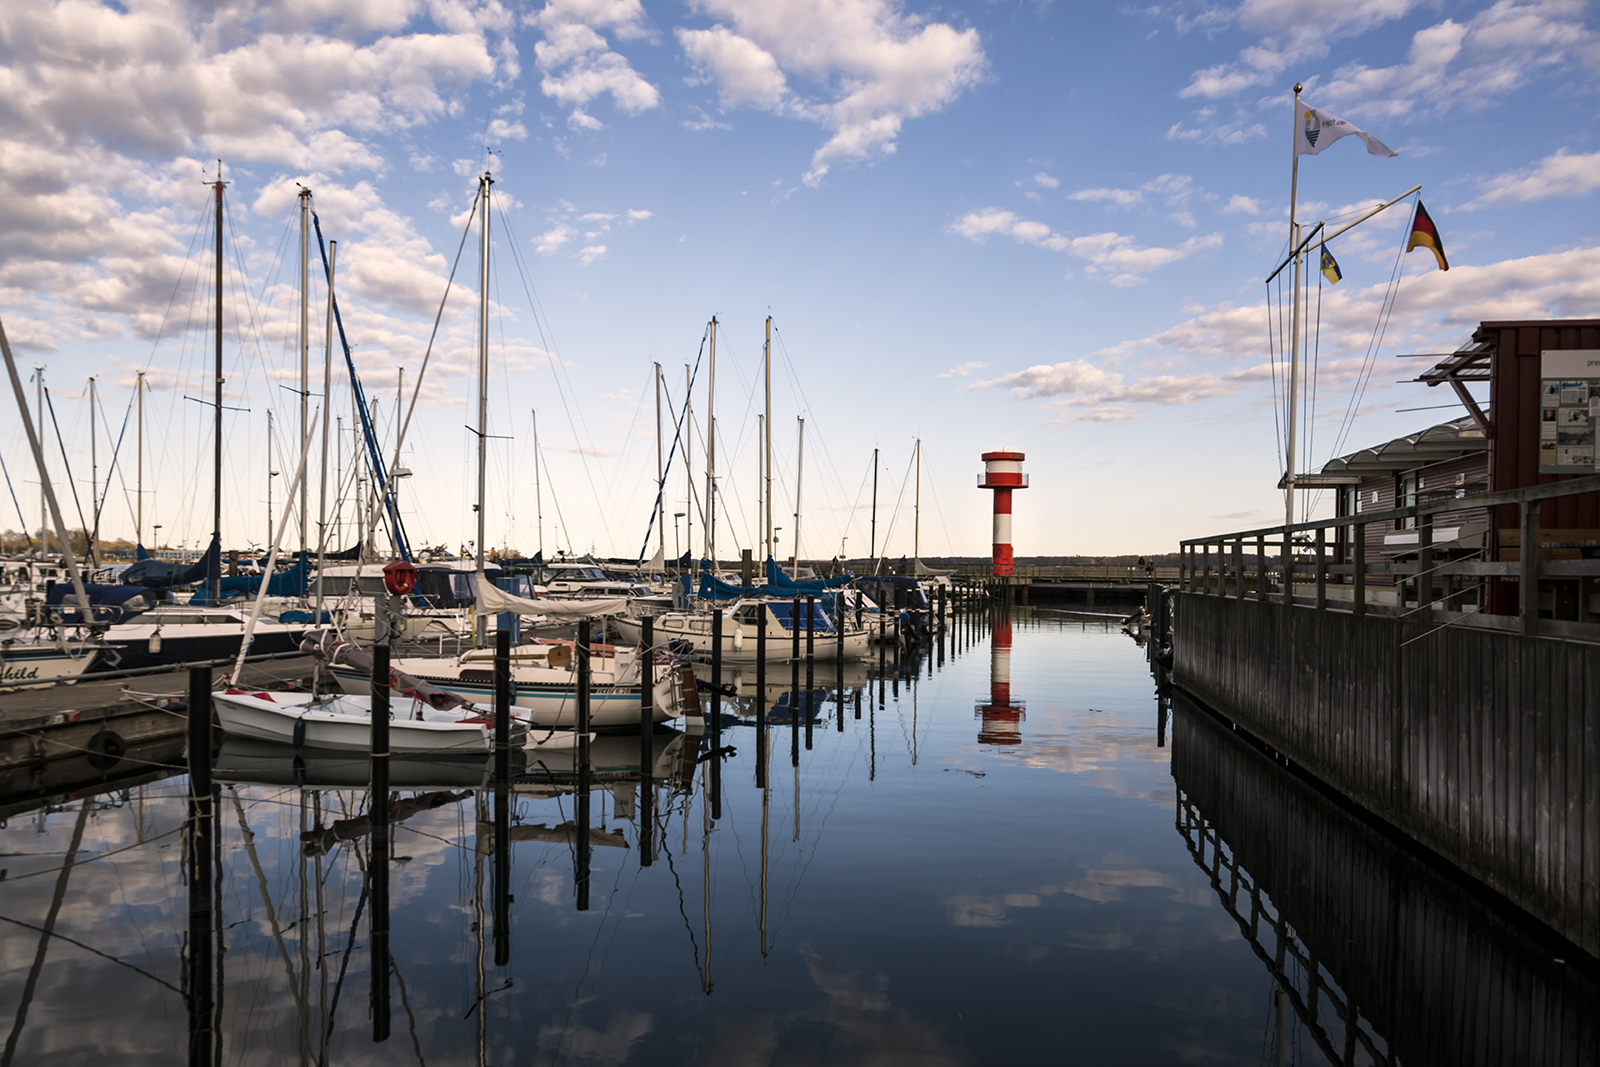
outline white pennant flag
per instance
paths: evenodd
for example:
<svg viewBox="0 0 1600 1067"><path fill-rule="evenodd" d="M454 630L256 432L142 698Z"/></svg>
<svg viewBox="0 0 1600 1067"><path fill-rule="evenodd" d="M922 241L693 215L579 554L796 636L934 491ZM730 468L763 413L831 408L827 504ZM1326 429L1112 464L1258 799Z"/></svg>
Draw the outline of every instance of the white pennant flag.
<svg viewBox="0 0 1600 1067"><path fill-rule="evenodd" d="M1398 155L1398 151L1389 148L1376 138L1355 127L1346 121L1321 110L1301 103L1296 129L1295 155L1317 155L1340 138L1350 135L1356 135L1362 139L1371 155L1383 157L1392 157Z"/></svg>

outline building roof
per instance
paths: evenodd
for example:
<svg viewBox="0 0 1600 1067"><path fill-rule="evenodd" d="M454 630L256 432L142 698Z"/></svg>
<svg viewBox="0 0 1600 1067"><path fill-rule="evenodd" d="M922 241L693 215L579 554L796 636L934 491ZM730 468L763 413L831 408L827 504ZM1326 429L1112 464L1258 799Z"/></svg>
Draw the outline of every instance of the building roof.
<svg viewBox="0 0 1600 1067"><path fill-rule="evenodd" d="M1471 415L1444 423L1330 460L1317 473L1322 476L1347 476L1339 481L1352 485L1360 476L1405 470L1488 450L1488 439Z"/></svg>

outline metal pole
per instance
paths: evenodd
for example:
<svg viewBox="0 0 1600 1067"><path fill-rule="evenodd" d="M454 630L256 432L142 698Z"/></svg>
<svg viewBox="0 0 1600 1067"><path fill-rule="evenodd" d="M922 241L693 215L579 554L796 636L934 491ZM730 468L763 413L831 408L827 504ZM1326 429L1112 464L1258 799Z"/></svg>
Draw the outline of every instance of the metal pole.
<svg viewBox="0 0 1600 1067"><path fill-rule="evenodd" d="M323 414L321 433L321 467L319 483L319 509L318 564L315 591L315 625L321 625L324 600L324 588L323 573L326 561L327 533L328 462L331 418L326 417L331 413L331 375L334 321L334 283L336 268L337 240L328 240L327 299L323 393ZM319 679L321 674L321 661L318 659L316 669Z"/></svg>
<svg viewBox="0 0 1600 1067"><path fill-rule="evenodd" d="M795 527L793 540L794 564L792 577L798 580L801 546L801 496L803 485L803 456L805 419L802 417L798 419L799 427L799 442L797 463Z"/></svg>
<svg viewBox="0 0 1600 1067"><path fill-rule="evenodd" d="M188 994L190 1011L189 1054L191 1067L211 1067L214 1005L212 979L213 912L212 903L212 840L214 829L211 771L211 671L209 667L190 669L188 709L188 753L190 834L188 855L190 880L189 895Z"/></svg>
<svg viewBox="0 0 1600 1067"><path fill-rule="evenodd" d="M877 558L876 537L879 457L879 449L874 447L873 482L871 517L871 555L873 562L873 573L877 574Z"/></svg>
<svg viewBox="0 0 1600 1067"><path fill-rule="evenodd" d="M145 372L139 370L136 374L136 395L138 411L138 426L136 450L137 462L136 491L136 544L143 544L142 532L143 528L142 516L143 494L142 482L143 470L143 445L144 411L143 397L145 386L144 382Z"/></svg>
<svg viewBox="0 0 1600 1067"><path fill-rule="evenodd" d="M712 760L710 771L710 803L712 820L721 819L721 797L720 712L721 708L723 609L719 606L712 609L711 626L712 656L711 668L712 672L710 703L710 724L711 736L710 753Z"/></svg>
<svg viewBox="0 0 1600 1067"><path fill-rule="evenodd" d="M222 488L222 423L224 375L223 366L223 183L221 179L221 160L218 164L218 180L214 183L215 195L215 310L214 453L213 533L220 541ZM210 582L209 593L213 604L220 602L221 569L220 564Z"/></svg>
<svg viewBox="0 0 1600 1067"><path fill-rule="evenodd" d="M485 573L486 545L486 512L485 503L487 447L488 302L491 205L490 198L492 178L486 171L480 178L480 196L482 203L480 234L480 275L478 381L479 387L477 437L477 519L476 574L481 581ZM474 646L482 647L486 624L483 614L477 612L474 628Z"/></svg>
<svg viewBox="0 0 1600 1067"><path fill-rule="evenodd" d="M510 630L497 630L493 671L495 694L495 829L492 898L495 964L503 967L509 963L510 949L509 917L510 879L509 848L509 773L511 688L510 665Z"/></svg>
<svg viewBox="0 0 1600 1067"><path fill-rule="evenodd" d="M706 555L712 562L713 573L716 569L715 523L716 497L715 470L716 434L714 409L715 393L717 319L714 315L710 324L708 399L707 403L706 490L705 502L706 510Z"/></svg>
<svg viewBox="0 0 1600 1067"><path fill-rule="evenodd" d="M765 486L766 520L765 531L766 556L772 556L774 552L773 538L774 534L772 508L772 450L771 439L772 417L771 384L771 336L772 318L769 314L766 320L766 338L764 350L765 408L764 420L765 432L764 444L765 450L764 470Z"/></svg>
<svg viewBox="0 0 1600 1067"><path fill-rule="evenodd" d="M536 499L536 520L538 524L538 548L539 558L543 563L542 516L542 491L540 477L541 454L539 447L537 428L537 413L535 408L532 413L532 429L533 435ZM659 455L659 439L658 441L658 457Z"/></svg>
<svg viewBox="0 0 1600 1067"><path fill-rule="evenodd" d="M769 769L768 764L768 722L766 698L766 648L767 632L766 617L769 609L763 604L761 610L761 616L756 633L756 712L758 736L758 746L756 770L756 788L766 789Z"/></svg>
<svg viewBox="0 0 1600 1067"><path fill-rule="evenodd" d="M1295 456L1297 423L1296 419L1299 373L1299 336L1301 276L1304 253L1297 250L1294 261L1293 292L1291 323L1291 358L1287 423L1285 525L1293 525L1295 521ZM1294 87L1294 101L1291 144L1292 160L1291 183L1290 228L1291 248L1298 248L1300 227L1297 220L1298 134L1300 119L1300 96L1303 86L1297 82ZM1290 536L1285 532L1286 546Z"/></svg>
<svg viewBox="0 0 1600 1067"><path fill-rule="evenodd" d="M300 421L301 451L304 452L308 434L309 356L309 204L312 191L302 188L299 194L300 214L300 312L299 316L300 366ZM300 547L303 552L308 548L308 485L302 480L300 495Z"/></svg>
<svg viewBox="0 0 1600 1067"><path fill-rule="evenodd" d="M665 514L664 483L664 466L661 415L661 364L657 362L653 364L655 372L655 392L656 436L658 467L657 488L658 486L657 503L658 547L664 559L664 524ZM537 477L537 450L536 452L536 479Z"/></svg>

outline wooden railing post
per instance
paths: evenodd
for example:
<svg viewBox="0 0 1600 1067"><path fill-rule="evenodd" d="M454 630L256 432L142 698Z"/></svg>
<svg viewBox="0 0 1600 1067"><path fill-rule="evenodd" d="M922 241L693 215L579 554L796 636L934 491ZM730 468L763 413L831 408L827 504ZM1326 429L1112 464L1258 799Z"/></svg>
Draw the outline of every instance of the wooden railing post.
<svg viewBox="0 0 1600 1067"><path fill-rule="evenodd" d="M1535 636L1538 631L1539 594L1538 579L1540 548L1540 501L1523 502L1521 516L1520 580L1519 601L1521 620L1521 633L1525 636Z"/></svg>
<svg viewBox="0 0 1600 1067"><path fill-rule="evenodd" d="M1326 586L1326 533L1325 528L1319 527L1316 531L1315 537L1316 577L1316 601L1315 606L1318 611L1325 610L1327 605Z"/></svg>
<svg viewBox="0 0 1600 1067"><path fill-rule="evenodd" d="M1294 554L1292 535L1286 527L1283 534L1282 574L1283 596L1284 605L1293 606Z"/></svg>
<svg viewBox="0 0 1600 1067"><path fill-rule="evenodd" d="M1428 607L1433 603L1433 550L1433 514L1421 516L1419 523L1419 540L1418 571L1416 589L1417 607L1420 609Z"/></svg>
<svg viewBox="0 0 1600 1067"><path fill-rule="evenodd" d="M1256 538L1256 598L1258 602L1263 602L1267 599L1265 569L1265 536L1259 533Z"/></svg>
<svg viewBox="0 0 1600 1067"><path fill-rule="evenodd" d="M1243 600L1245 596L1245 587L1243 557L1243 538L1234 540L1233 551L1233 564L1235 583L1235 595L1237 599Z"/></svg>
<svg viewBox="0 0 1600 1067"><path fill-rule="evenodd" d="M1352 527L1354 545L1353 550L1353 614L1364 615L1366 611L1365 593L1366 589L1366 527L1364 523L1359 523Z"/></svg>
<svg viewBox="0 0 1600 1067"><path fill-rule="evenodd" d="M1202 544L1202 570L1201 574L1202 580L1202 593L1210 594L1210 544L1207 542Z"/></svg>

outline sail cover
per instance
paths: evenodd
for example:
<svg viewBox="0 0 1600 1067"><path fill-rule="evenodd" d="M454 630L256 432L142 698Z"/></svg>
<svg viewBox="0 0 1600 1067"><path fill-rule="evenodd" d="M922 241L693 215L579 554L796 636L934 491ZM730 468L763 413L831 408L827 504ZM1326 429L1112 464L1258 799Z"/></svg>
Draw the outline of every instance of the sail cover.
<svg viewBox="0 0 1600 1067"><path fill-rule="evenodd" d="M479 574L476 578L476 606L480 615L512 613L522 615L543 615L555 618L575 618L623 614L627 612L628 600L622 597L577 599L573 600L533 599L518 597L498 587Z"/></svg>

